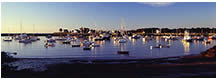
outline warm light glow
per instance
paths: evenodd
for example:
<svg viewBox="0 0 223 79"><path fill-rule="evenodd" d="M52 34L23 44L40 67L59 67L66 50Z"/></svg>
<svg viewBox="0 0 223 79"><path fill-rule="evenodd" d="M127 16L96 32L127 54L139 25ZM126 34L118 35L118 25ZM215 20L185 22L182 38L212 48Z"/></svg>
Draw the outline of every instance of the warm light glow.
<svg viewBox="0 0 223 79"><path fill-rule="evenodd" d="M190 54L190 43L183 40L181 41L184 47L184 51L185 53L183 54L188 55Z"/></svg>

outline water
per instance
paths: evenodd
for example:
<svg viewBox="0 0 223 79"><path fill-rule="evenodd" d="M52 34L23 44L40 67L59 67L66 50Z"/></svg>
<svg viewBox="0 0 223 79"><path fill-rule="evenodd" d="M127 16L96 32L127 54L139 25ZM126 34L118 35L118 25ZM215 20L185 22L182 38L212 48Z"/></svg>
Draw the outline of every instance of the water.
<svg viewBox="0 0 223 79"><path fill-rule="evenodd" d="M100 44L100 47L94 47L90 49L92 50L83 50L83 47L71 47L71 44L76 42L74 41L70 44L62 44L60 40L55 43L55 47L47 47L49 48L44 47L44 40L46 40L46 38L41 36L39 41L36 41L29 44L19 43L16 39L11 42L7 42L3 41L3 38L6 38L2 36L1 39L1 49L2 51L13 52L17 52L17 55L13 55L14 57L19 58L81 58L85 57L102 58L158 58L162 57L179 56L194 54L198 54L202 51L204 51L216 44L216 40L211 40L211 44L205 44L201 42L203 41L194 41L190 43L188 42L184 42L180 40L163 40L158 37L158 36L153 40L146 40L142 38L138 39L131 39L129 38L127 43L123 43L121 44L113 40L115 39L113 38L109 41L99 41L95 43ZM155 46L158 44L171 44L170 48L164 48L158 49L160 48L154 48L150 49L150 46ZM129 51L129 55L117 54L117 51L124 50L125 50ZM81 40L80 38L79 41Z"/></svg>

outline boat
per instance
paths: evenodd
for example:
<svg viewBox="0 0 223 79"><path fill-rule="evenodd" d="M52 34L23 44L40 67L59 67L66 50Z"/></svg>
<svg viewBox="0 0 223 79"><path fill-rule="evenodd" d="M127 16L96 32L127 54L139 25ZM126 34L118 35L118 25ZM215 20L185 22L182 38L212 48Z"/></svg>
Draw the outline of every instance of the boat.
<svg viewBox="0 0 223 79"><path fill-rule="evenodd" d="M152 40L152 38L148 36L145 36L144 39L147 40Z"/></svg>
<svg viewBox="0 0 223 79"><path fill-rule="evenodd" d="M119 51L116 53L121 54L129 54L129 51Z"/></svg>
<svg viewBox="0 0 223 79"><path fill-rule="evenodd" d="M192 39L199 41L203 41L204 40L204 36L199 36L201 37L197 36Z"/></svg>
<svg viewBox="0 0 223 79"><path fill-rule="evenodd" d="M20 40L29 38L28 37L28 35L24 33L23 34L17 35L15 38L15 40Z"/></svg>
<svg viewBox="0 0 223 79"><path fill-rule="evenodd" d="M92 43L91 46L94 47L100 47L100 45L95 43Z"/></svg>
<svg viewBox="0 0 223 79"><path fill-rule="evenodd" d="M160 43L158 46L152 47L155 48L162 48L162 45Z"/></svg>
<svg viewBox="0 0 223 79"><path fill-rule="evenodd" d="M94 40L97 41L103 41L103 38L98 36L97 38L96 36Z"/></svg>
<svg viewBox="0 0 223 79"><path fill-rule="evenodd" d="M119 38L119 43L126 43L128 41L126 39L122 38L120 40Z"/></svg>
<svg viewBox="0 0 223 79"><path fill-rule="evenodd" d="M53 43L51 42L56 42L56 40L51 38L52 39L47 39L46 42Z"/></svg>
<svg viewBox="0 0 223 79"><path fill-rule="evenodd" d="M204 43L209 44L212 42L208 40L204 40Z"/></svg>
<svg viewBox="0 0 223 79"><path fill-rule="evenodd" d="M52 36L51 35L47 35L46 38L52 38Z"/></svg>
<svg viewBox="0 0 223 79"><path fill-rule="evenodd" d="M8 36L5 40L4 38L3 41L11 42L12 40L13 39Z"/></svg>
<svg viewBox="0 0 223 79"><path fill-rule="evenodd" d="M50 46L53 47L56 45L53 43L47 43L49 42L45 43L46 44L43 46L48 47Z"/></svg>
<svg viewBox="0 0 223 79"><path fill-rule="evenodd" d="M104 33L102 37L103 40L110 40L110 35L106 33Z"/></svg>
<svg viewBox="0 0 223 79"><path fill-rule="evenodd" d="M80 47L80 44L73 44L70 46L75 47Z"/></svg>
<svg viewBox="0 0 223 79"><path fill-rule="evenodd" d="M40 38L33 36L31 36L30 39L31 41L35 41L40 40Z"/></svg>
<svg viewBox="0 0 223 79"><path fill-rule="evenodd" d="M61 43L65 44L70 44L71 41L70 40L66 40Z"/></svg>
<svg viewBox="0 0 223 79"><path fill-rule="evenodd" d="M85 40L81 43L85 46L89 46L93 43L87 40Z"/></svg>
<svg viewBox="0 0 223 79"><path fill-rule="evenodd" d="M86 46L82 49L85 50L91 50L91 47L90 46Z"/></svg>
<svg viewBox="0 0 223 79"><path fill-rule="evenodd" d="M208 39L216 39L216 36L209 36Z"/></svg>
<svg viewBox="0 0 223 79"><path fill-rule="evenodd" d="M192 42L193 41L191 37L189 36L189 32L185 30L184 37L183 41L184 40L188 42Z"/></svg>
<svg viewBox="0 0 223 79"><path fill-rule="evenodd" d="M63 37L59 37L54 40L66 40L68 39Z"/></svg>
<svg viewBox="0 0 223 79"><path fill-rule="evenodd" d="M134 39L139 39L141 36L137 34L136 34L131 37Z"/></svg>
<svg viewBox="0 0 223 79"><path fill-rule="evenodd" d="M19 40L19 43L29 43L33 42L29 39L23 39Z"/></svg>
<svg viewBox="0 0 223 79"><path fill-rule="evenodd" d="M92 48L88 47L84 47L83 50L90 50Z"/></svg>

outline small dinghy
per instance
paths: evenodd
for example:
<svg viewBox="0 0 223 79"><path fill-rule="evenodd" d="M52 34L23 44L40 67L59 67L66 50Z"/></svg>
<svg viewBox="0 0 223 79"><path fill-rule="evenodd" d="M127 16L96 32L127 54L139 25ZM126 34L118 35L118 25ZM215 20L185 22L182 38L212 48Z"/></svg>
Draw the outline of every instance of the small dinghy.
<svg viewBox="0 0 223 79"><path fill-rule="evenodd" d="M80 47L80 44L73 44L72 47Z"/></svg>
<svg viewBox="0 0 223 79"><path fill-rule="evenodd" d="M121 54L129 54L129 51L119 51L116 53Z"/></svg>

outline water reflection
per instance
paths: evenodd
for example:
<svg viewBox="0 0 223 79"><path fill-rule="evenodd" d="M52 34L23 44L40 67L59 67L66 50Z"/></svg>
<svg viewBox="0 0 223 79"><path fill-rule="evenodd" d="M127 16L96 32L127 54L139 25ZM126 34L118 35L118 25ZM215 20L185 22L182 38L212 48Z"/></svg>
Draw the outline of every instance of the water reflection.
<svg viewBox="0 0 223 79"><path fill-rule="evenodd" d="M147 43L146 38L142 38L143 45L144 44L146 44Z"/></svg>
<svg viewBox="0 0 223 79"><path fill-rule="evenodd" d="M132 44L134 47L136 40L136 39L132 39Z"/></svg>
<svg viewBox="0 0 223 79"><path fill-rule="evenodd" d="M125 43L121 43L117 42L113 36L111 40L108 40L111 42L105 41L95 41L95 43L100 45L100 47L93 47L91 51L83 51L83 47L71 47L71 44L76 44L74 43L83 44L79 42L85 39L77 39L76 41L72 41L70 45L68 44L62 44L62 41L58 41L55 43L55 47L48 47L48 49L47 50L44 46L44 40L48 39L42 36L40 41L33 42L29 44L18 43L20 42L13 40L11 43L2 41L2 50L7 51L15 51L19 54L15 57L21 57L19 58L28 57L43 57L41 56L45 55L48 57L70 57L74 56L74 57L78 56L83 57L91 57L89 56L96 57L119 57L120 55L121 54L117 55L117 51L128 51L132 58L133 57L138 57L136 56L145 57L164 57L168 55L169 56L176 56L192 54L197 54L201 52L199 51L203 51L206 50L214 45L215 45L215 40L210 40L212 39L208 40L212 42L208 43L202 43L202 41L194 41L190 43L185 41L177 40L167 40L165 43L165 40L160 40L162 39L158 36L153 40L148 41L147 39L141 38L137 40L138 39L133 39L130 37L128 38L132 40ZM172 46L169 48L153 48L149 46L154 46L157 44L168 45L168 44Z"/></svg>
<svg viewBox="0 0 223 79"><path fill-rule="evenodd" d="M184 47L184 53L185 55L189 55L190 53L190 43L186 41L182 41L184 40L181 41Z"/></svg>

